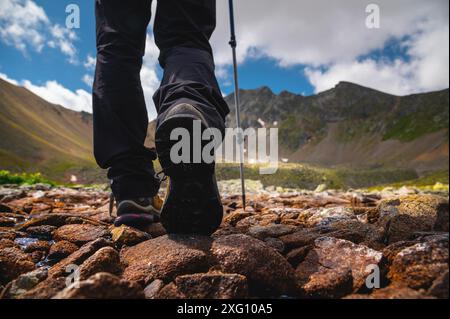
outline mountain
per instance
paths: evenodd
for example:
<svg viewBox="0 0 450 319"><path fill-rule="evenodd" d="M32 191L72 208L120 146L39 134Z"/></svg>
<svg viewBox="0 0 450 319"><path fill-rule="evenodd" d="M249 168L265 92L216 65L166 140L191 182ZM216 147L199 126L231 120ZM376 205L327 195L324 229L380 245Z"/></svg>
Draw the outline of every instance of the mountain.
<svg viewBox="0 0 450 319"><path fill-rule="evenodd" d="M342 82L331 90L312 96L305 96L284 92L277 95L267 88L252 90L242 90L240 94L242 105L242 122L244 127L279 127L280 157L291 161L330 166L348 166L357 168L390 167L413 168L421 172L448 169L449 159L449 90L400 97L391 95L350 83ZM48 178L68 182L73 174L80 182L91 183L105 180L105 175L96 165L92 153L92 114L75 112L48 102L25 89L0 80L0 168L15 171L43 172ZM234 94L225 97L232 111L228 119L228 125L233 127L234 111ZM147 147L154 144L155 122L149 124Z"/></svg>
<svg viewBox="0 0 450 319"><path fill-rule="evenodd" d="M279 127L280 155L291 162L302 162L329 166L342 165L354 167L374 167L383 166L411 168L421 171L448 169L449 161L449 90L405 96L394 96L348 82L341 82L334 88L319 94L310 96L296 95L286 91L276 95L267 86L256 90L240 90L242 124L243 128L254 127ZM225 97L232 110L228 120L230 126L234 126L234 94Z"/></svg>
<svg viewBox="0 0 450 319"><path fill-rule="evenodd" d="M92 175L99 173L92 154L92 115L84 112L79 113L48 102L25 89L0 80L0 169L8 169L14 171L27 171L34 172L39 171L45 173L48 177L63 181L68 181L72 175L76 175L79 181L88 182L92 179Z"/></svg>

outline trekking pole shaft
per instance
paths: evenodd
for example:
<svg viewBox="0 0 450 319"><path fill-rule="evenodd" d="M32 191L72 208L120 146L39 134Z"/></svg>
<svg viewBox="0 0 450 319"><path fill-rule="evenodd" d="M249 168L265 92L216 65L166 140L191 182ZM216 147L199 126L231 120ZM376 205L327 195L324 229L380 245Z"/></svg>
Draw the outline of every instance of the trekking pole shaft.
<svg viewBox="0 0 450 319"><path fill-rule="evenodd" d="M235 100L236 122L236 127L238 131L238 135L237 138L239 147L240 169L240 173L243 207L245 211L246 203L245 178L244 175L244 142L240 124L240 102L239 93L238 70L237 55L236 50L237 44L235 32L235 26L234 13L233 0L229 0L230 22L231 38L229 43L232 48L234 77L235 95L234 94Z"/></svg>

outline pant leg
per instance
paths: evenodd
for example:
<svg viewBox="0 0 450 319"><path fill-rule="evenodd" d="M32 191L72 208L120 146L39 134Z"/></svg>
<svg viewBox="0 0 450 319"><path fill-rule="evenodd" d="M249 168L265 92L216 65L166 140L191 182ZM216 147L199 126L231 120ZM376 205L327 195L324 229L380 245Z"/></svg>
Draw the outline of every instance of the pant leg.
<svg viewBox="0 0 450 319"><path fill-rule="evenodd" d="M158 114L158 124L164 120L164 114L174 106L183 103L187 103L192 105L203 114L207 121L207 125L224 131L224 122L229 109L223 98L214 73L215 69L213 55L209 40L216 27L216 0L159 0L156 14L154 30L155 40L161 52L159 61L164 70L164 74L160 88L154 95L154 100Z"/></svg>
<svg viewBox="0 0 450 319"><path fill-rule="evenodd" d="M99 166L103 168L109 168L108 176L112 181L112 189L118 200L125 199L152 196L156 193L159 186L156 182L152 161L156 158L155 151L147 149L144 145L148 126L148 117L140 77L143 56L145 52L146 31L151 15L151 0L135 0L131 1L115 0L95 0L96 12L97 62L93 93L94 132L94 153Z"/></svg>

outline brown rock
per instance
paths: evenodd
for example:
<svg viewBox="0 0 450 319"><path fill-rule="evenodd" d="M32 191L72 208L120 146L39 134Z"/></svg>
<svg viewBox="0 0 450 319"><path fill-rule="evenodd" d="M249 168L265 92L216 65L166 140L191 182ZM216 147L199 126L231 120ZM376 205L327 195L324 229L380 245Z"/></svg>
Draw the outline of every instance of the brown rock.
<svg viewBox="0 0 450 319"><path fill-rule="evenodd" d="M101 237L108 237L109 233L106 227L100 226L96 226L88 224L68 224L70 225L65 225L59 228L53 233L53 237L56 241L60 241L65 240L76 244L80 246L97 239Z"/></svg>
<svg viewBox="0 0 450 319"><path fill-rule="evenodd" d="M43 260L45 258L45 254L47 254L43 251L37 250L29 254L30 257L33 262L34 263L36 264Z"/></svg>
<svg viewBox="0 0 450 319"><path fill-rule="evenodd" d="M427 293L429 295L442 299L449 299L449 270L447 270L441 275L437 278L434 281L432 285L429 289Z"/></svg>
<svg viewBox="0 0 450 319"><path fill-rule="evenodd" d="M8 247L0 250L0 283L5 284L16 278L20 275L35 269L35 265L30 257L19 249L14 247Z"/></svg>
<svg viewBox="0 0 450 319"><path fill-rule="evenodd" d="M390 244L395 242L408 240L414 232L435 230L448 232L449 216L449 207L448 198L431 195L412 195L398 198L394 200L386 200L381 202L378 207L379 218L377 225L384 228L385 234L386 242Z"/></svg>
<svg viewBox="0 0 450 319"><path fill-rule="evenodd" d="M60 277L58 278L48 278L40 283L36 286L30 290L23 294L18 297L20 299L49 299L56 295L60 291L66 288L66 277Z"/></svg>
<svg viewBox="0 0 450 319"><path fill-rule="evenodd" d="M448 259L449 255L448 250L448 241L431 241L429 242L419 243L400 251L394 258L387 277L394 282L399 282L403 283L409 287L415 289L428 289L438 277L446 271L448 271Z"/></svg>
<svg viewBox="0 0 450 319"><path fill-rule="evenodd" d="M379 252L362 245L357 245L349 241L330 237L322 237L315 240L313 249L308 254L303 262L296 268L296 273L301 285L307 284L313 274L321 271L325 268L331 270L346 268L351 269L352 273L354 290L357 291L365 285L365 281L367 277L372 271L366 268L370 265L379 265L382 260L382 253Z"/></svg>
<svg viewBox="0 0 450 319"><path fill-rule="evenodd" d="M144 294L146 299L155 299L157 296L159 292L164 286L164 282L162 280L156 279L158 280L155 280L147 286L144 290Z"/></svg>
<svg viewBox="0 0 450 319"><path fill-rule="evenodd" d="M242 232L248 232L249 229L253 226L267 226L280 223L281 219L278 215L274 214L260 214L258 215L253 215L245 218L236 223L236 229L237 229Z"/></svg>
<svg viewBox="0 0 450 319"><path fill-rule="evenodd" d="M44 225L40 226L31 227L27 228L27 232L30 236L41 239L46 240L51 240L52 238L52 234L57 228L56 226Z"/></svg>
<svg viewBox="0 0 450 319"><path fill-rule="evenodd" d="M265 240L264 238L264 243L265 243L270 247L274 249L281 254L285 251L285 247L283 242L280 239L276 238L266 238Z"/></svg>
<svg viewBox="0 0 450 319"><path fill-rule="evenodd" d="M120 247L125 246L133 246L143 241L151 239L150 235L146 233L133 228L128 227L124 225L119 227L114 227L111 231L112 236L112 240Z"/></svg>
<svg viewBox="0 0 450 319"><path fill-rule="evenodd" d="M98 250L104 247L108 246L112 246L112 242L108 241L104 238L100 238L92 242L88 243L83 246L78 250L56 264L49 270L49 277L59 277L67 275L66 270L67 266L72 265L76 265L80 266L81 264Z"/></svg>
<svg viewBox="0 0 450 319"><path fill-rule="evenodd" d="M260 241L245 235L230 235L216 239L211 248L211 253L217 262L220 270L225 273L237 273L246 276L249 282L250 289L257 291L262 294L276 295L287 294L291 294L296 292L295 279L294 271L291 265L277 252Z"/></svg>
<svg viewBox="0 0 450 319"><path fill-rule="evenodd" d="M16 222L16 219L9 217L4 217L0 215L0 227L14 227Z"/></svg>
<svg viewBox="0 0 450 319"><path fill-rule="evenodd" d="M64 258L65 258L78 250L79 248L78 246L70 242L66 241L61 241L54 243L50 248L48 256L49 260L55 261L59 261Z"/></svg>
<svg viewBox="0 0 450 319"><path fill-rule="evenodd" d="M322 268L317 272L313 273L309 278L307 283L302 288L304 296L309 298L322 299L337 299L349 294L353 291L353 279L351 269L343 267L342 268L332 269Z"/></svg>
<svg viewBox="0 0 450 319"><path fill-rule="evenodd" d="M119 255L117 251L111 247L107 247L101 248L86 260L82 264L79 269L80 275L80 279L83 280L88 278L97 273L105 272L117 275L121 273L120 259Z"/></svg>
<svg viewBox="0 0 450 319"><path fill-rule="evenodd" d="M347 296L343 299L380 299L384 300L389 299L432 299L424 294L424 293L399 284L393 284L387 287L379 289L375 289L372 294L368 295L360 294L356 294Z"/></svg>
<svg viewBox="0 0 450 319"><path fill-rule="evenodd" d="M165 287L157 294L157 298L174 299L240 299L248 297L248 291L247 280L244 276L235 274L209 273L196 274L180 276L176 278L173 285L169 285Z"/></svg>
<svg viewBox="0 0 450 319"><path fill-rule="evenodd" d="M341 221L356 220L356 217L351 208L340 206L335 207L331 207L325 208L326 207L311 208L300 213L297 219L303 224L308 227L324 226L328 226L336 222Z"/></svg>
<svg viewBox="0 0 450 319"><path fill-rule="evenodd" d="M14 210L10 207L4 204L0 203L0 213L12 213L13 211Z"/></svg>
<svg viewBox="0 0 450 319"><path fill-rule="evenodd" d="M16 279L11 282L11 284L5 293L4 297L11 299L16 299L28 291L34 288L37 284L41 282L47 278L47 272L44 268L40 268L27 273L21 275Z"/></svg>
<svg viewBox="0 0 450 319"><path fill-rule="evenodd" d="M280 237L288 249L292 249L313 244L316 239L324 236L347 240L357 244L364 244L372 248L379 248L383 247L382 242L382 232L372 225L364 224L356 220L347 220L335 222L328 226L322 226L311 228L306 228L298 231L292 234Z"/></svg>
<svg viewBox="0 0 450 319"><path fill-rule="evenodd" d="M4 248L13 247L18 247L18 246L13 240L7 239L0 239L0 250Z"/></svg>
<svg viewBox="0 0 450 319"><path fill-rule="evenodd" d="M268 237L277 238L281 236L290 234L294 232L298 229L298 227L286 225L278 224L272 224L274 225L262 226L254 226L250 227L247 233L249 235L258 239L263 240Z"/></svg>
<svg viewBox="0 0 450 319"><path fill-rule="evenodd" d="M146 227L145 232L149 234L150 236L150 238L155 238L166 235L167 233L165 229L162 225L161 223L153 223Z"/></svg>
<svg viewBox="0 0 450 319"><path fill-rule="evenodd" d="M0 230L0 239L5 239L14 240L16 237L17 236L15 232L8 229L7 231ZM2 228L5 229L7 228Z"/></svg>
<svg viewBox="0 0 450 319"><path fill-rule="evenodd" d="M31 253L37 251L41 251L45 253L46 253L49 251L50 247L50 243L47 241L39 241L32 243L25 247L24 251L27 253Z"/></svg>
<svg viewBox="0 0 450 319"><path fill-rule="evenodd" d="M239 210L237 210L225 216L223 222L227 224L229 224L234 227L237 223L243 219L254 215L254 213L246 212L241 209Z"/></svg>
<svg viewBox="0 0 450 319"><path fill-rule="evenodd" d="M143 286L156 279L160 279L166 282L170 281L180 275L205 271L209 268L208 251L212 240L208 237L191 235L168 235L149 240L132 247L122 249L121 254L121 261L127 266L123 273L123 278L130 281L138 282Z"/></svg>
<svg viewBox="0 0 450 319"><path fill-rule="evenodd" d="M66 288L53 297L53 299L143 299L144 295L143 291L139 285L121 279L109 273L97 273L86 280L79 282L79 288L74 284Z"/></svg>
<svg viewBox="0 0 450 319"><path fill-rule="evenodd" d="M309 245L308 246L304 246L299 248L297 248L289 252L286 256L286 258L290 264L294 267L297 267L305 258L309 252L312 248L312 247L313 246Z"/></svg>

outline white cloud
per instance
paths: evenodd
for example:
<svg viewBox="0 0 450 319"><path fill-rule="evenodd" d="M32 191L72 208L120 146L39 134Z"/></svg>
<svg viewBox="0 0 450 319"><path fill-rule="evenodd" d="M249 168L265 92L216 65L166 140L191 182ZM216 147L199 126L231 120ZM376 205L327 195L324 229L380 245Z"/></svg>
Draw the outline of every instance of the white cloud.
<svg viewBox="0 0 450 319"><path fill-rule="evenodd" d="M368 29L365 25L366 14L365 7L374 1L351 0L339 1L319 0L311 1L285 0L275 3L270 0L235 1L236 24L238 39L238 58L241 63L249 58L266 56L275 59L283 68L295 65L309 65L311 78L318 90L327 87L341 76L350 77L342 70L351 65L354 80L363 80L379 89L389 87L383 80L391 79L398 92L418 91L448 86L448 38L448 18L449 4L447 0L433 0L429 1L415 0L379 0L375 2L381 7L381 29ZM229 33L227 1L218 1L218 26L212 40L217 66L231 64L231 53L228 43ZM406 37L412 38L408 49L412 62L404 61L377 62L368 60L358 62L361 56L367 55L376 50L383 49L390 40L400 40ZM323 72L323 79L319 78L318 67L330 70ZM360 70L368 72L367 76L359 74Z"/></svg>
<svg viewBox="0 0 450 319"><path fill-rule="evenodd" d="M160 84L160 80L157 74L159 51L154 42L153 36L147 35L146 42L146 47L142 70L140 76L148 113L149 117L149 121L157 117L155 106L153 100L153 95L158 88Z"/></svg>
<svg viewBox="0 0 450 319"><path fill-rule="evenodd" d="M86 58L85 62L83 63L84 67L88 70L94 70L96 65L96 58L89 54Z"/></svg>
<svg viewBox="0 0 450 319"><path fill-rule="evenodd" d="M449 26L443 29L439 28L415 35L407 44L408 48L409 62L398 59L391 61L382 60L378 61L369 58L362 61L353 61L334 64L324 71L319 69L307 68L305 74L315 88L317 93L331 88L341 81L353 82L393 94L400 95L444 89L449 87Z"/></svg>
<svg viewBox="0 0 450 319"><path fill-rule="evenodd" d="M0 78L11 84L16 85L18 85L18 82L16 80L9 78L6 74L2 73L0 73Z"/></svg>
<svg viewBox="0 0 450 319"><path fill-rule="evenodd" d="M87 86L92 87L94 80L93 76L89 75L90 74L85 74L82 78L83 84L84 82Z"/></svg>
<svg viewBox="0 0 450 319"><path fill-rule="evenodd" d="M5 73L0 73L0 78L12 84L22 86L39 96L50 103L57 104L69 109L76 111L83 111L92 113L92 98L91 94L81 89L76 90L75 92L68 89L56 81L48 81L43 85L37 85L28 80L19 81L9 78Z"/></svg>
<svg viewBox="0 0 450 319"><path fill-rule="evenodd" d="M66 88L60 84L56 81L47 81L43 86L36 85L27 80L23 80L20 84L32 92L46 100L54 104L58 104L67 108L75 111L79 111L92 112L92 99L91 94L85 91L86 90L79 89L74 92Z"/></svg>
<svg viewBox="0 0 450 319"><path fill-rule="evenodd" d="M57 49L67 57L70 63L77 63L77 51L73 43L77 38L76 34L73 30L67 29L57 24L52 24L47 15L44 9L31 0L0 0L0 40L7 45L13 46L25 55L31 50L36 52L40 52L46 47Z"/></svg>

